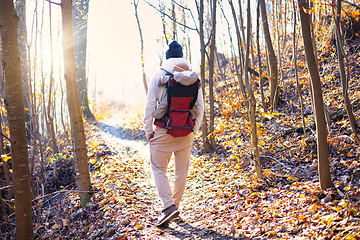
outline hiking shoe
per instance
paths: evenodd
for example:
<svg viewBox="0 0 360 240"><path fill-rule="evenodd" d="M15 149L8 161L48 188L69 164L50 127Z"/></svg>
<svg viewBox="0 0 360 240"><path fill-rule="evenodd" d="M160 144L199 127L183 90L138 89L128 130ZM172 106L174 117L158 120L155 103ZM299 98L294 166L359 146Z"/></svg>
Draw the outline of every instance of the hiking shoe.
<svg viewBox="0 0 360 240"><path fill-rule="evenodd" d="M157 224L157 226L166 225L171 221L179 216L179 212L175 204L172 205L163 210L162 211L163 215L162 216Z"/></svg>

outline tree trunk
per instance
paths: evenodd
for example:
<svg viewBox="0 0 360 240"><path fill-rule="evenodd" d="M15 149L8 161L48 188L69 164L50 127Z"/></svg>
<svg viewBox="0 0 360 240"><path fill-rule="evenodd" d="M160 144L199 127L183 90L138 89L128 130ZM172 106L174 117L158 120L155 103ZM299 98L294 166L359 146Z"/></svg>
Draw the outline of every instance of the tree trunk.
<svg viewBox="0 0 360 240"><path fill-rule="evenodd" d="M210 109L210 133L209 137L212 150L216 148L216 146L214 132L214 126L215 122L214 121L215 117L214 108L215 108L214 103L214 68L215 60L216 32L216 6L217 0L213 0L212 13L212 32L211 39L209 67L209 87Z"/></svg>
<svg viewBox="0 0 360 240"><path fill-rule="evenodd" d="M245 87L244 83L242 79L242 75L243 69L242 59L244 59L244 57L242 53L242 42L240 32L236 15L235 9L233 5L232 0L229 0L229 3L231 8L234 21L237 38L239 59L240 61L240 71L238 67L239 66L235 66L237 73L240 90L242 94L243 99L246 100L247 98L246 90ZM247 103L246 106L248 107Z"/></svg>
<svg viewBox="0 0 360 240"><path fill-rule="evenodd" d="M172 2L172 14L173 22L172 20L173 24L172 28L173 30L172 29L173 34L172 35L173 39L177 39L177 31L176 16L175 7L175 3Z"/></svg>
<svg viewBox="0 0 360 240"><path fill-rule="evenodd" d="M256 121L256 100L249 79L249 75L246 67L244 72L246 88L249 96L250 102L248 110L250 122L251 130L251 136L253 152L254 162L256 172L259 179L263 179L263 175L259 153L258 144L257 134ZM247 30L246 43L245 62L245 66L249 66L249 56L251 37L251 29L250 0L248 0L247 3Z"/></svg>
<svg viewBox="0 0 360 240"><path fill-rule="evenodd" d="M75 165L76 181L77 187L80 192L80 200L84 203L89 199L89 195L87 193L91 187L88 166L87 150L86 148L84 128L80 106L76 82L76 70L73 46L72 19L72 0L62 0L62 8L63 42L64 64L65 75L67 95L68 109L70 117L71 132L75 155Z"/></svg>
<svg viewBox="0 0 360 240"><path fill-rule="evenodd" d="M357 131L357 125L356 120L354 116L352 107L348 94L348 83L349 79L348 75L345 74L345 68L344 57L346 58L343 47L343 41L341 32L340 28L341 8L341 1L337 0L337 7L335 23L336 29L336 42L338 57L340 74L341 78L342 88L342 93L344 101L344 105L345 105L351 128L354 134L354 136L357 142L360 143L359 136L358 138Z"/></svg>
<svg viewBox="0 0 360 240"><path fill-rule="evenodd" d="M240 29L242 34L242 38L245 42L245 36L244 23L242 15L243 15L242 10L242 5L241 0L238 0L239 13Z"/></svg>
<svg viewBox="0 0 360 240"><path fill-rule="evenodd" d="M200 17L199 21L200 21L199 27L200 31L199 30L200 36L201 57L201 84L202 90L204 94L204 104L206 104L205 97L205 52L204 31L204 4L204 0L200 0L200 10L199 8ZM208 142L207 136L208 132L207 127L207 120L206 111L204 110L203 122L202 131L202 136L204 151L208 153L211 150L209 140Z"/></svg>
<svg viewBox="0 0 360 240"><path fill-rule="evenodd" d="M87 28L88 18L89 4L89 0L75 0L73 6L74 9L73 14L73 22L74 44L75 59L76 69L77 87L78 87L80 106L82 111L84 115L88 120L92 121L96 120L90 109L88 101L88 80L86 74L86 67L87 45Z"/></svg>
<svg viewBox="0 0 360 240"><path fill-rule="evenodd" d="M299 86L298 76L297 65L297 53L296 34L296 22L297 24L296 18L297 18L295 1L293 1L293 20L294 18L293 27L293 54L294 68L296 84L296 89L299 96L301 112L301 116L303 128L303 130L305 138L307 138L306 127L304 113L304 107L303 100Z"/></svg>
<svg viewBox="0 0 360 240"><path fill-rule="evenodd" d="M260 90L261 102L264 112L267 112L267 107L265 101L264 91L262 75L262 70L260 45L260 33L259 35L260 27L260 22L259 24L260 16L260 0L258 0L257 13L257 19L256 28L257 26L256 32L257 52L258 63L259 73L259 84Z"/></svg>
<svg viewBox="0 0 360 240"><path fill-rule="evenodd" d="M148 87L146 77L145 69L144 52L144 48L142 30L140 25L140 21L138 15L137 6L138 8L138 1L134 0L133 5L134 3L135 11L135 16L137 21L139 32L140 37L141 51L140 53L141 57L141 61L143 77L143 83L145 91L146 95L148 91Z"/></svg>
<svg viewBox="0 0 360 240"><path fill-rule="evenodd" d="M160 14L161 19L162 23L162 28L165 41L166 45L169 45L169 41L166 31L166 23L165 16L164 14ZM161 0L159 0L159 9L163 12L165 11L165 7L164 3L161 2Z"/></svg>
<svg viewBox="0 0 360 240"><path fill-rule="evenodd" d="M18 32L18 36L19 46L21 61L21 67L23 87L24 95L24 104L26 109L25 113L25 117L27 134L27 138L29 141L32 137L33 132L31 120L30 92L29 83L29 63L27 55L27 41L26 18L26 0L17 0L15 9L19 17Z"/></svg>
<svg viewBox="0 0 360 240"><path fill-rule="evenodd" d="M310 15L303 11L309 9L308 0L298 0L298 5L300 13L301 26L308 69L310 74L311 83L311 89L313 96L314 112L316 127L317 143L318 165L319 176L320 184L321 189L325 190L326 189L334 186L330 174L330 170L328 154L327 133L325 116L321 84L319 73L318 71L317 60L314 52L311 34L310 21Z"/></svg>
<svg viewBox="0 0 360 240"><path fill-rule="evenodd" d="M54 154L58 154L59 150L58 149L56 136L54 124L54 115L52 110L55 109L55 101L53 101L53 96L52 91L53 93L54 80L53 76L54 60L53 52L52 29L52 12L51 7L52 3L50 1L49 4L49 25L50 32L49 30L50 37L49 35L50 43L50 81L48 93L48 100L46 119L47 126L50 133L51 142L50 145L52 149Z"/></svg>
<svg viewBox="0 0 360 240"><path fill-rule="evenodd" d="M280 75L280 80L278 85L280 85L284 86L283 78L282 63L282 54L280 44L281 46L280 36L282 36L282 33L280 32L280 28L282 17L282 9L281 11L282 5L282 0L280 0L278 4L278 1L275 2L277 11L275 12L279 13L274 15L277 17L276 25L277 43L278 60L279 68L278 68ZM279 94L279 91L277 91L276 94Z"/></svg>
<svg viewBox="0 0 360 240"><path fill-rule="evenodd" d="M259 0L260 2L260 7L263 23L263 30L265 38L267 57L269 69L270 81L269 83L270 87L270 104L272 107L272 109L276 109L278 104L278 98L277 93L278 89L278 76L277 61L273 47L270 34L268 22L267 17L265 2L264 0Z"/></svg>
<svg viewBox="0 0 360 240"><path fill-rule="evenodd" d="M18 24L19 18L16 14L12 0L0 0L0 19L2 47L2 58L5 74L5 89L6 87L5 103L8 114L11 143L11 151L13 175L13 186L15 198L15 203L16 207L15 212L17 235L17 240L28 239L34 239L32 219L32 206L29 165L28 156L28 150L25 123L24 100L21 71L20 53L18 43Z"/></svg>

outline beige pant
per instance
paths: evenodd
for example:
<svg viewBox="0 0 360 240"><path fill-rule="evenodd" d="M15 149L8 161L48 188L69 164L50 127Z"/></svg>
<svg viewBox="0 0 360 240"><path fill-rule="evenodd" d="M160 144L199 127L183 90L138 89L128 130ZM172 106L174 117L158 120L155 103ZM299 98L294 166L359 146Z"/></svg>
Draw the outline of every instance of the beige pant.
<svg viewBox="0 0 360 240"><path fill-rule="evenodd" d="M182 198L186 185L186 179L188 171L190 156L191 146L194 139L194 133L191 133L185 137L181 137L175 138L166 133L166 129L158 127L156 127L154 137L149 141L150 149L150 158L151 166L156 186L159 196L163 202L164 206L164 209L174 204L178 207ZM173 185L173 192L171 189L168 178L166 174L168 166L172 153L174 153L175 161L175 173L174 171L175 179Z"/></svg>

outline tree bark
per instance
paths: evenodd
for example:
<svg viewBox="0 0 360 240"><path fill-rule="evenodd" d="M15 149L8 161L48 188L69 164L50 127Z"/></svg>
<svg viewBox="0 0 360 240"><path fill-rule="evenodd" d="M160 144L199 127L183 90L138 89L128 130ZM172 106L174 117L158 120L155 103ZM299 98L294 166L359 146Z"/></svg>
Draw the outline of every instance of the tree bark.
<svg viewBox="0 0 360 240"><path fill-rule="evenodd" d="M30 97L29 76L29 63L27 55L27 41L26 18L26 0L17 0L15 9L19 17L18 31L19 51L20 49L21 65L22 79L23 83L24 99L25 108L27 109L25 112L25 117L27 133L27 138L28 140L32 139L33 129L32 130L31 115Z"/></svg>
<svg viewBox="0 0 360 240"><path fill-rule="evenodd" d="M263 29L265 38L267 57L269 67L270 83L269 81L270 89L270 104L274 110L275 108L276 110L278 103L278 98L277 94L278 88L278 77L277 60L273 47L270 34L268 22L267 17L265 2L264 0L259 0L260 2L260 7L263 23Z"/></svg>
<svg viewBox="0 0 360 240"><path fill-rule="evenodd" d="M138 5L138 1L134 0L133 5L134 3L135 11L135 16L136 18L139 31L140 38L141 50L140 55L141 53L141 61L143 77L143 83L146 95L148 91L148 87L146 77L145 69L144 52L144 48L142 31L139 18L137 9Z"/></svg>
<svg viewBox="0 0 360 240"><path fill-rule="evenodd" d="M240 89L243 99L245 100L247 99L246 88L242 78L243 67L242 60L244 57L242 51L242 43L241 36L236 15L235 8L234 8L232 0L228 0L231 8L234 21L235 25L236 32L237 38L238 47L238 51L240 63L240 71L238 67L239 66L235 66L237 74ZM248 107L247 103L246 106Z"/></svg>
<svg viewBox="0 0 360 240"><path fill-rule="evenodd" d="M215 57L216 35L216 6L217 0L213 0L212 13L212 32L211 39L209 67L209 87L210 109L210 136L209 134L210 144L212 149L215 149L216 147L214 132L215 117L214 108L215 108L214 103L214 71Z"/></svg>
<svg viewBox="0 0 360 240"><path fill-rule="evenodd" d="M259 179L263 179L263 174L261 166L261 162L259 154L257 134L256 121L256 100L249 79L249 75L246 67L244 72L246 88L248 93L250 102L248 110L250 122L251 130L251 136L253 152L254 162L256 172ZM248 0L247 3L247 30L246 43L245 62L245 66L249 66L249 58L251 31L251 27L250 0Z"/></svg>
<svg viewBox="0 0 360 240"><path fill-rule="evenodd" d="M87 193L91 187L88 166L87 150L86 148L84 128L80 106L76 82L76 70L73 46L72 17L72 0L62 0L61 4L62 6L62 13L63 43L64 65L67 96L68 109L70 117L71 132L75 155L75 165L76 181L77 187L80 192L80 199L83 203L90 197Z"/></svg>
<svg viewBox="0 0 360 240"><path fill-rule="evenodd" d="M206 104L205 97L205 52L204 31L204 0L200 0L199 12L200 16L199 22L200 22L199 26L200 30L199 33L200 37L201 57L201 84L202 90L204 94L204 104ZM206 111L204 110L203 122L202 131L202 136L204 151L208 153L208 152L212 151L211 150L210 144L207 137L208 133L207 124L207 120Z"/></svg>
<svg viewBox="0 0 360 240"><path fill-rule="evenodd" d="M256 32L257 52L258 63L259 73L259 84L260 90L261 102L264 112L267 112L267 107L265 101L263 82L262 75L262 70L260 45L260 33L259 35L260 27L260 22L259 24L260 16L260 0L258 0L257 13L257 21L256 25L257 27Z"/></svg>
<svg viewBox="0 0 360 240"><path fill-rule="evenodd" d="M83 113L86 118L91 121L96 120L90 109L88 101L88 80L86 74L86 67L87 45L87 30L88 18L89 4L89 0L75 0L73 6L74 9L73 14L73 27L74 41L75 61L77 70L76 72L77 84L79 95L80 106Z"/></svg>
<svg viewBox="0 0 360 240"><path fill-rule="evenodd" d="M321 84L317 63L317 60L314 51L312 39L311 35L310 20L310 15L303 10L309 10L309 5L307 0L298 0L298 5L300 13L301 26L308 69L310 74L312 96L313 94L314 113L316 126L317 144L318 164L318 168L320 184L321 189L325 190L326 189L335 186L331 180L330 171L327 138L327 133L325 116Z"/></svg>
<svg viewBox="0 0 360 240"><path fill-rule="evenodd" d="M52 15L51 4L53 4L49 2L49 28L50 49L50 81L48 93L48 101L46 113L46 118L45 116L47 126L50 133L50 138L51 140L50 145L52 149L54 154L58 154L59 150L58 149L54 123L54 115L53 111L55 108L55 101L53 101L53 92L54 80L53 76L54 68L53 44L52 37Z"/></svg>
<svg viewBox="0 0 360 240"><path fill-rule="evenodd" d="M296 84L296 90L298 94L300 102L301 114L302 123L303 127L303 130L305 138L307 137L305 120L304 113L304 107L303 100L300 89L299 84L298 78L297 63L297 53L296 34L296 22L297 24L296 18L297 18L295 1L293 1L293 20L294 18L293 27L293 54L294 68Z"/></svg>
<svg viewBox="0 0 360 240"><path fill-rule="evenodd" d="M354 134L354 137L358 143L360 143L359 136L358 138L357 131L357 125L356 120L353 113L353 108L350 101L348 93L348 83L349 79L347 75L345 73L345 68L344 57L346 58L343 47L343 41L341 32L340 28L341 8L341 1L337 0L337 7L335 23L336 31L335 33L336 37L336 42L338 57L340 74L342 86L342 93L344 101L344 105L345 105L351 128Z"/></svg>
<svg viewBox="0 0 360 240"><path fill-rule="evenodd" d="M13 175L13 186L15 198L15 203L16 207L15 212L17 235L17 240L28 239L34 239L32 219L32 205L28 153L25 123L24 98L22 83L21 66L20 54L18 42L18 24L19 18L16 14L12 0L0 0L0 19L2 47L3 65L5 73L5 89L6 87L5 103L8 113L9 124L11 143L11 148Z"/></svg>
<svg viewBox="0 0 360 240"><path fill-rule="evenodd" d="M173 34L172 35L173 39L177 39L177 31L176 16L175 7L175 3L172 2L172 16L173 20L172 23L173 21L172 32Z"/></svg>
<svg viewBox="0 0 360 240"><path fill-rule="evenodd" d="M169 45L169 41L166 31L166 25L165 16L164 14L160 14L161 19L162 23L162 27L164 38L166 45ZM163 12L165 11L165 7L164 3L161 2L161 0L159 0L159 9Z"/></svg>

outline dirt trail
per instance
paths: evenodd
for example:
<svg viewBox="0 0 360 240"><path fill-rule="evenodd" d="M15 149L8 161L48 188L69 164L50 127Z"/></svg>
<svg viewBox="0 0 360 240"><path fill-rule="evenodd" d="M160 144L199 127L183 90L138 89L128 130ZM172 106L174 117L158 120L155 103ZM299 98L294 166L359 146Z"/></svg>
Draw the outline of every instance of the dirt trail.
<svg viewBox="0 0 360 240"><path fill-rule="evenodd" d="M132 186L137 189L135 198L137 203L122 206L121 212L126 220L120 221L121 225L116 234L111 237L114 239L210 239L242 239L223 234L218 233L209 228L203 228L201 222L196 222L196 215L202 212L198 211L204 207L199 208L199 203L194 202L191 197L194 193L199 191L198 184L193 184L188 179L188 185L180 211L181 220L173 221L166 227L156 227L155 224L161 212L162 203L157 195L149 163L149 148L142 132L132 132L122 126L120 116L109 119L97 124L99 130L96 136L99 140L105 142L108 147L112 148L116 155L111 157L116 161L127 164L128 168L136 167L133 171ZM170 162L168 175L171 181L173 178L173 161ZM129 212L133 213L131 218L127 217ZM141 166L140 168L135 166Z"/></svg>

